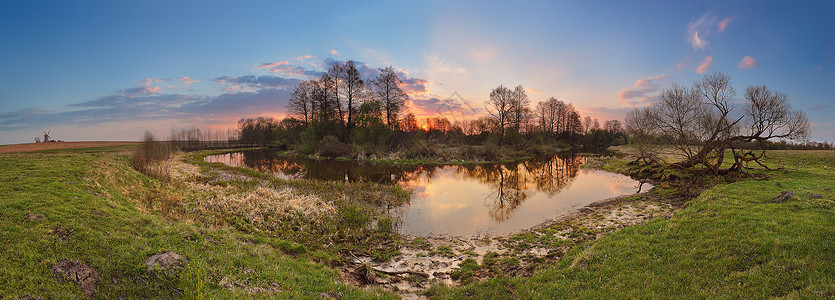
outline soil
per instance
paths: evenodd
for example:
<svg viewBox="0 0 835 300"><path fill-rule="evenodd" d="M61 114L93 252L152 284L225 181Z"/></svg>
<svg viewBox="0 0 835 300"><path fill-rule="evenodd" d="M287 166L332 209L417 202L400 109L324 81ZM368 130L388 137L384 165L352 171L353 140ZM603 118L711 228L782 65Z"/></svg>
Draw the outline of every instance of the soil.
<svg viewBox="0 0 835 300"><path fill-rule="evenodd" d="M26 152L37 151L63 149L85 148L92 147L117 146L120 145L133 145L138 144L138 142L130 141L83 141L79 142L60 142L38 143L27 143L11 145L0 148L0 153Z"/></svg>
<svg viewBox="0 0 835 300"><path fill-rule="evenodd" d="M95 269L82 262L77 260L71 261L68 259L63 259L51 267L52 272L55 273L59 280L73 282L77 284L85 295L89 298L93 297L99 277L99 272Z"/></svg>

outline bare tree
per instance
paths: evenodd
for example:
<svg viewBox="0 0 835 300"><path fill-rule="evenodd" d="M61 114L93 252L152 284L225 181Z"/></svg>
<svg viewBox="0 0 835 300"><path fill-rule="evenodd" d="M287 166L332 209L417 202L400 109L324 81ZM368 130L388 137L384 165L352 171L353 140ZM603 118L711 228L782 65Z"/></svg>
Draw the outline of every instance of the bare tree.
<svg viewBox="0 0 835 300"><path fill-rule="evenodd" d="M487 102L487 112L497 121L497 125L500 132L500 137L504 137L506 127L510 124L512 116L511 115L513 111L513 93L510 89L500 85L500 86L492 90L490 94L490 98Z"/></svg>
<svg viewBox="0 0 835 300"><path fill-rule="evenodd" d="M313 105L313 93L315 82L312 80L304 80L296 86L291 94L290 100L288 104L288 109L290 113L302 116L305 125L309 123L312 119Z"/></svg>
<svg viewBox="0 0 835 300"><path fill-rule="evenodd" d="M639 109L629 114L626 119L628 127L634 136L656 136L673 145L682 159L672 164L682 168L693 168L699 165L703 166L717 174L745 168L751 160L762 165L761 159L765 152L765 141L776 138L783 139L805 139L809 132L808 121L802 112L792 110L785 94L770 91L764 86L747 87L745 98L748 100L745 113L738 117L731 118L733 106L731 101L735 94L727 74L714 71L705 75L703 79L695 82L691 89L675 83L661 92L660 101L648 107ZM735 162L729 168L721 169L726 151L730 149L734 155ZM759 149L739 150L735 144L756 142L760 145ZM746 126L746 133L740 134L743 121Z"/></svg>
<svg viewBox="0 0 835 300"><path fill-rule="evenodd" d="M344 87L343 91L345 95L345 100L346 106L345 111L347 115L343 140L347 141L353 128L355 127L356 110L358 109L360 100L365 92L365 85L358 70L355 65L354 61L350 60L343 64L342 80Z"/></svg>
<svg viewBox="0 0 835 300"><path fill-rule="evenodd" d="M511 110L512 124L516 132L520 132L521 128L527 121L530 117L530 108L528 107L530 104L530 100L523 86L519 85L514 88L511 95L512 99L511 104Z"/></svg>
<svg viewBox="0 0 835 300"><path fill-rule="evenodd" d="M388 127L393 129L397 127L398 116L405 105L406 97L406 93L400 88L400 79L392 67L390 66L380 70L380 73L373 82L374 92L381 103L383 107L386 123Z"/></svg>
<svg viewBox="0 0 835 300"><path fill-rule="evenodd" d="M585 134L589 133L590 130L592 126L592 118L589 116L585 116L587 117L583 118L582 123L583 133Z"/></svg>

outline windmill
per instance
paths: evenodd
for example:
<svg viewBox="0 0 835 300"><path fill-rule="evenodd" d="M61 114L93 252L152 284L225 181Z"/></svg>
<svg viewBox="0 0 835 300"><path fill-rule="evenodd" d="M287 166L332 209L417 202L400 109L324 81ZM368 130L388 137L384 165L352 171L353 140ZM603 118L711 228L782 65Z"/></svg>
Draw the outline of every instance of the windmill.
<svg viewBox="0 0 835 300"><path fill-rule="evenodd" d="M51 142L51 140L49 134L51 131L52 130L46 132L42 132L44 133L44 137L43 142Z"/></svg>

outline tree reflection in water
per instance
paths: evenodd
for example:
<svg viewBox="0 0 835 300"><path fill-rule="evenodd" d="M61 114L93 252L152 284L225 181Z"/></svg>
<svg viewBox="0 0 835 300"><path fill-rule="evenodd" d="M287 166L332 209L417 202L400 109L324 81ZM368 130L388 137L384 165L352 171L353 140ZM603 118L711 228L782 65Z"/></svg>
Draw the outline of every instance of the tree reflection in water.
<svg viewBox="0 0 835 300"><path fill-rule="evenodd" d="M513 212L535 192L542 192L552 197L568 186L577 176L580 165L586 161L584 157L567 154L563 154L551 157L527 160L519 163L446 166L401 166L389 164L376 164L329 160L317 160L300 158L282 157L273 151L258 150L208 156L205 161L223 163L234 166L248 167L286 179L306 179L359 182L374 182L384 184L397 184L407 187L413 187L423 180L430 183L436 172L442 169L454 171L454 176L459 179L475 179L490 186L490 193L485 196L484 203L489 209L489 216L497 222L503 222L512 216Z"/></svg>
<svg viewBox="0 0 835 300"><path fill-rule="evenodd" d="M518 163L480 165L458 166L458 175L473 178L488 184L492 187L491 192L485 199L485 203L490 209L490 215L495 221L500 222L507 220L516 208L527 199L532 192L537 191L543 192L550 196L554 196L571 183L577 175L580 165L585 162L585 158L572 155L559 155L547 158L533 159Z"/></svg>

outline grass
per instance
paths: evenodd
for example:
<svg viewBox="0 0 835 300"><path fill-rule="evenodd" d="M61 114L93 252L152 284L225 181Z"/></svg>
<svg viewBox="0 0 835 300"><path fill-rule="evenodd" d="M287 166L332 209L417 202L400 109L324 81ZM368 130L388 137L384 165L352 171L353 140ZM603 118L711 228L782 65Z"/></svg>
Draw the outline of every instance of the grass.
<svg viewBox="0 0 835 300"><path fill-rule="evenodd" d="M312 246L292 237L282 237L282 233L262 230L255 226L248 230L241 230L224 222L212 223L207 216L179 213L189 212L192 194L185 192L173 202L168 213L164 212L156 193L169 194L178 188L176 184L150 178L130 168L130 160L121 148L98 148L28 153L0 154L0 245L0 293L3 297L16 299L26 294L51 299L82 298L83 294L76 284L56 281L49 266L64 258L79 259L100 272L96 297L119 298L236 298L257 296L283 298L321 298L320 292L330 295L342 294L347 298L396 298L392 294L376 289L358 289L341 283L340 274L328 264L338 259L336 253L320 246ZM146 271L143 262L147 257L165 251L176 251L192 260L186 269L175 275ZM44 219L31 221L24 218L29 213L43 215ZM252 291L266 291L260 295Z"/></svg>
<svg viewBox="0 0 835 300"><path fill-rule="evenodd" d="M654 219L645 224L629 227L572 250L563 258L541 268L532 277L498 278L456 288L434 286L427 294L434 298L519 298L523 299L562 298L826 298L835 297L835 193L835 151L775 151L769 164L786 166L784 170L759 174L769 176L768 180L749 180L716 185L689 202L670 219ZM798 196L784 203L771 203L771 198L783 190L791 191ZM821 194L819 200L811 194Z"/></svg>

